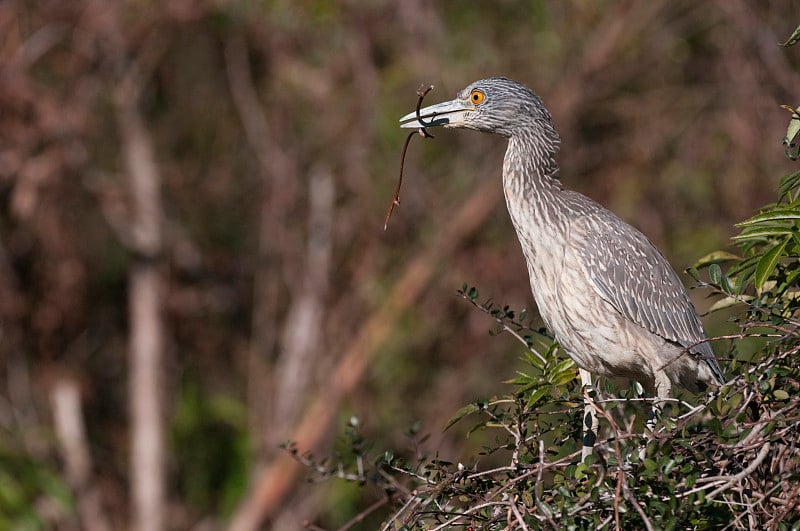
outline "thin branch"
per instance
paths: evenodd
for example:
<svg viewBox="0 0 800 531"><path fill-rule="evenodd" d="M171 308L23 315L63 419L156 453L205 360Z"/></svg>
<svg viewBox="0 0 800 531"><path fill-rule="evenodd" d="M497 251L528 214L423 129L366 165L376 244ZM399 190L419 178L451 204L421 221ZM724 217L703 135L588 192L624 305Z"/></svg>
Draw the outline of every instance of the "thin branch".
<svg viewBox="0 0 800 531"><path fill-rule="evenodd" d="M508 333L524 345L526 349L538 359L542 364L546 364L547 360L537 351L531 347L528 343L519 333L506 323L506 318L492 314L491 302L480 304L467 294L459 290L458 295L467 301L475 307L492 318L501 326L503 331ZM540 333L525 326L521 323L512 321L512 325L538 334Z"/></svg>
<svg viewBox="0 0 800 531"><path fill-rule="evenodd" d="M440 525L432 528L431 531L439 531L450 527L461 520L483 509L491 507L502 507L507 505L507 502L503 501L497 502L491 501L489 502L477 504L462 512L454 513L451 514L452 518Z"/></svg>
<svg viewBox="0 0 800 531"><path fill-rule="evenodd" d="M386 231L395 206L399 206L400 202L400 193L403 177L404 163L408 147L412 137L418 134L424 138L435 138L431 134L427 132L426 127L432 124L424 122L420 115L420 111L421 105L425 97L435 87L431 85L425 89L421 87L417 90L418 100L416 107L416 114L418 122L423 125L415 132L409 133L404 143L401 153L401 160L398 180L394 194L385 218L384 231Z"/></svg>
<svg viewBox="0 0 800 531"><path fill-rule="evenodd" d="M542 474L546 466L545 461L545 454L544 441L540 439L539 442L539 463L534 486L534 497L536 506L550 525L555 529L559 528L554 520L553 520L551 511L544 504L541 498L542 484Z"/></svg>
<svg viewBox="0 0 800 531"><path fill-rule="evenodd" d="M359 513L349 521L340 527L339 527L337 531L347 531L363 521L367 517L375 511L388 504L391 500L388 495L384 495L382 498L375 502Z"/></svg>
<svg viewBox="0 0 800 531"><path fill-rule="evenodd" d="M112 528L102 504L102 493L92 481L91 474L92 463L86 434L79 387L77 382L69 378L62 377L57 380L50 393L50 399L53 412L54 430L58 440L66 470L66 477L75 494L82 527L88 531L106 531Z"/></svg>
<svg viewBox="0 0 800 531"><path fill-rule="evenodd" d="M395 522L399 519L402 514L408 511L412 511L417 505L421 504L422 500L418 497L412 493L412 496L410 496L404 505L389 518L381 529L381 531L388 531L391 527L393 522Z"/></svg>
<svg viewBox="0 0 800 531"><path fill-rule="evenodd" d="M735 475L730 477L727 482L716 489L707 495L706 496L706 500L714 498L715 496L728 489L732 485L736 484L744 478L752 474L761 464L767 456L771 448L771 442L767 441L751 464L740 472ZM701 503L698 499L697 504Z"/></svg>
<svg viewBox="0 0 800 531"><path fill-rule="evenodd" d="M138 106L138 96L166 45L164 40L157 36L150 40L117 87L114 100L125 165L129 180L132 219L131 228L134 262L129 270L130 370L129 406L131 417L131 459L130 463L133 528L145 531L156 531L162 529L166 520L166 484L162 380L165 365L162 315L162 281L159 261L163 248L163 210L161 204L161 177L157 165L154 145Z"/></svg>
<svg viewBox="0 0 800 531"><path fill-rule="evenodd" d="M528 531L528 527L525 523L523 517L519 511L516 505L516 497L509 501L509 506L515 517L520 529L524 531Z"/></svg>

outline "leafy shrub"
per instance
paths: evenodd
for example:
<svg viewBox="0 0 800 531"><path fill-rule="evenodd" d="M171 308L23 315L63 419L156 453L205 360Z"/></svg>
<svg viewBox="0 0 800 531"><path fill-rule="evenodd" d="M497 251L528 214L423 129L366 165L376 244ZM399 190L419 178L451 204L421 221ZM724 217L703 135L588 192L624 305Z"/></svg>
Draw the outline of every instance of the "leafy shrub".
<svg viewBox="0 0 800 531"><path fill-rule="evenodd" d="M601 431L594 455L582 464L579 447L583 393L573 362L539 330L528 327L509 307L497 308L490 302L478 303L478 289L465 287L458 293L499 323L495 331L511 333L529 348L525 356L529 369L510 382L517 387L511 395L468 404L454 416L450 423L471 421L471 429L494 432L494 440L470 463L451 463L419 453L412 462L395 456L394 450L365 456L363 441L352 445L359 464L358 473L345 472L342 462L331 468L314 464L310 456L298 457L320 474L365 482L371 478L387 491L386 503L396 507L383 529L443 529L461 526L466 529L599 528L613 524L618 528L749 528L799 529L800 457L799 450L800 350L794 313L797 298L775 290L786 284L791 260L780 260L764 286L777 286L745 297L732 286L754 289L752 284L721 272L717 257L700 264L713 272L706 284L724 300L737 297L744 311L736 318L742 331L733 337L754 336L772 339L756 356L738 354L736 341L732 341L728 373L736 375L724 388L693 405L678 398L671 399L657 432L646 438L641 427L652 399L641 397L637 387L616 389L613 382L606 381L591 394L601 410ZM729 271L750 275L740 264L762 260L774 247L766 243L747 246L747 257L735 260ZM505 464L483 470L478 463L489 454Z"/></svg>

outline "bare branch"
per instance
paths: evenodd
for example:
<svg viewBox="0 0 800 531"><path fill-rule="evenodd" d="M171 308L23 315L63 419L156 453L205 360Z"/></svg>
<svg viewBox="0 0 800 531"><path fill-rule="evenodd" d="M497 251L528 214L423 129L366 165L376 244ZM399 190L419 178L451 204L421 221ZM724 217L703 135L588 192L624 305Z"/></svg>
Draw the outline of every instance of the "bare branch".
<svg viewBox="0 0 800 531"><path fill-rule="evenodd" d="M722 485L707 495L706 498L709 499L713 498L730 487L753 473L761 464L769 453L771 448L771 444L768 440L763 446L753 461L745 469L731 477Z"/></svg>
<svg viewBox="0 0 800 531"><path fill-rule="evenodd" d="M61 454L66 470L67 481L75 492L82 527L88 531L106 531L112 529L102 505L101 491L91 481L91 459L85 431L79 386L77 382L69 378L61 377L55 383L50 393L50 400L53 413L54 429L61 450Z"/></svg>
<svg viewBox="0 0 800 531"><path fill-rule="evenodd" d="M129 404L131 419L131 458L130 462L133 529L145 531L157 531L164 527L166 520L166 485L163 406L164 342L162 279L159 265L163 247L163 210L161 204L161 180L152 139L139 109L137 97L147 79L147 69L141 69L141 64L154 65L163 47L160 39L156 38L154 44L145 48L144 58L132 67L117 89L115 101L118 127L126 170L128 174L132 217L131 224L132 248L134 261L129 272L129 287L130 357Z"/></svg>
<svg viewBox="0 0 800 531"><path fill-rule="evenodd" d="M276 433L287 433L297 419L315 373L311 368L317 366L317 358L325 351L321 346L321 328L319 323L323 322L324 303L328 290L328 281L332 247L331 237L334 213L334 186L333 177L327 169L320 169L309 178L309 233L305 262L305 273L302 279L302 285L297 289L284 326L280 355L275 368L274 416L271 429Z"/></svg>

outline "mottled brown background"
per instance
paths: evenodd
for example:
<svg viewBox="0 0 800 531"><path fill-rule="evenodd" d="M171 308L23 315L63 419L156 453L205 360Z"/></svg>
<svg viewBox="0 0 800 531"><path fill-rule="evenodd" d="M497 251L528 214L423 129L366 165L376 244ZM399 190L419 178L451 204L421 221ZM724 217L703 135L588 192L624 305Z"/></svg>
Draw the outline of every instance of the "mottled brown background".
<svg viewBox="0 0 800 531"><path fill-rule="evenodd" d="M376 451L410 451L404 431L417 420L430 436L424 448L454 462L475 454L481 436L443 428L456 409L473 400L507 392L522 351L512 337L489 337L490 321L454 295L464 282L478 286L484 296L518 309L532 305L524 263L503 205L500 180L503 138L440 130L435 140L415 141L410 146L401 203L385 233L382 220L395 186L403 137L396 120L414 107L419 84L436 85L425 103L443 101L474 79L503 74L527 84L543 97L562 136L561 165L564 184L596 199L645 232L680 271L711 250L727 247L735 223L773 199L778 178L792 168L779 145L788 116L778 105L798 103L798 50L779 46L798 25L794 1L449 2L395 1L8 1L0 3L0 527L25 524L62 529L217 529L233 522L238 528L298 529L306 519L324 528L337 528L371 503L380 494L340 482L315 483L275 446L292 438L301 450L335 456L336 441L353 415ZM710 333L723 333L724 323L707 319ZM364 526L371 529L388 513L379 511Z"/></svg>

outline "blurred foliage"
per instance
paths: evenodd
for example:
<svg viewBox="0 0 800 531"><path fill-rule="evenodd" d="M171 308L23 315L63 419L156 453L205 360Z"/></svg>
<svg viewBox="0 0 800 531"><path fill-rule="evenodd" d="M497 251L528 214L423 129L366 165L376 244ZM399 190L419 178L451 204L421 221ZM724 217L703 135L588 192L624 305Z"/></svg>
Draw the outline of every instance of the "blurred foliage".
<svg viewBox="0 0 800 531"><path fill-rule="evenodd" d="M60 521L74 519L74 500L68 486L56 467L51 464L27 455L23 450L4 447L0 439L0 528L27 530L46 529Z"/></svg>
<svg viewBox="0 0 800 531"><path fill-rule="evenodd" d="M178 490L182 498L199 510L213 510L224 515L229 515L244 492L247 484L247 471L251 465L251 445L247 438L246 423L246 410L242 404L225 395L207 397L198 386L195 379L187 379L177 403L172 429L172 446L179 450L176 455Z"/></svg>

